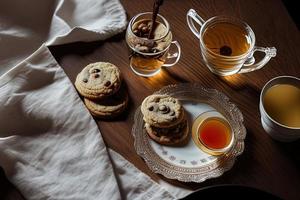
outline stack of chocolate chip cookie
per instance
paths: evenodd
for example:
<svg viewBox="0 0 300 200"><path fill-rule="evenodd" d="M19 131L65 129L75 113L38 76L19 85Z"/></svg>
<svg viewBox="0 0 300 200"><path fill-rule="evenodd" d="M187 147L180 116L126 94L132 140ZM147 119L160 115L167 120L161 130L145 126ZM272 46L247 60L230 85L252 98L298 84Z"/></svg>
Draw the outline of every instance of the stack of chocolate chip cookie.
<svg viewBox="0 0 300 200"><path fill-rule="evenodd" d="M151 95L144 99L141 108L143 114L143 118L145 122L145 127L146 131L151 138L158 143L165 145L174 146L179 146L187 144L189 140L189 134L188 123L184 113L184 109L177 99L167 95Z"/></svg>
<svg viewBox="0 0 300 200"><path fill-rule="evenodd" d="M84 97L84 101L87 107L90 111L92 115L101 118L111 118L117 116L122 113L125 109L127 105L128 101L128 95L123 82L122 85L122 79L120 70L114 65L110 63L102 62L98 62L87 65L78 75L75 82L75 86L80 94Z"/></svg>

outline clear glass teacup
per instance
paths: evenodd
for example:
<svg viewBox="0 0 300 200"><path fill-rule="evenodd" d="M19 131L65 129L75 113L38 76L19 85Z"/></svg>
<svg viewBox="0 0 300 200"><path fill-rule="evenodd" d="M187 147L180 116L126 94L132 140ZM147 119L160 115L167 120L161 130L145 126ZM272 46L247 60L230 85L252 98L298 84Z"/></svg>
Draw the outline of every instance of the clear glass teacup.
<svg viewBox="0 0 300 200"><path fill-rule="evenodd" d="M127 28L126 35L126 41L129 48L129 60L132 71L138 75L146 77L150 77L155 75L159 73L162 67L170 67L174 65L179 61L181 53L181 49L179 43L176 41L172 41L172 34L168 21L162 16L158 14L156 20L155 30L152 35L151 39L148 39L148 35L150 31L152 23L152 12L144 12L146 13L141 13L133 17L130 21Z"/></svg>
<svg viewBox="0 0 300 200"><path fill-rule="evenodd" d="M276 48L272 47L261 47L255 46L255 35L250 26L244 22L238 19L221 16L216 16L205 21L198 15L194 9L190 9L187 13L187 22L189 27L193 33L200 41L200 48L203 59L207 67L214 73L221 76L225 76L240 73L250 72L262 68L271 58L276 56ZM255 62L255 59L253 55L257 51L264 52L265 56L259 62ZM195 22L201 27L199 31L193 22Z"/></svg>

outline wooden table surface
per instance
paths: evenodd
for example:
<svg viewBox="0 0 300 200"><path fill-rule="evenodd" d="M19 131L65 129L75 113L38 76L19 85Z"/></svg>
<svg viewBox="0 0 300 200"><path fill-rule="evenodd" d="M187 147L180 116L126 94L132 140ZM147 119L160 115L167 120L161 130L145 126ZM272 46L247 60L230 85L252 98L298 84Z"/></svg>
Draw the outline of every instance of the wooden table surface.
<svg viewBox="0 0 300 200"><path fill-rule="evenodd" d="M280 0L267 0L263 1L255 0L207 0L203 1L193 0L165 0L164 4L160 10L161 14L169 21L174 39L178 41L182 48L182 56L179 62L173 67L163 71L158 75L152 78L143 78L134 74L129 67L127 47L124 38L125 33L120 34L104 42L80 43L51 47L51 51L70 79L74 83L76 76L84 66L92 62L105 61L113 63L119 67L128 86L130 98L130 102L128 112L118 120L112 121L105 121L97 120L98 125L107 146L117 151L138 168L156 180L163 179L182 187L195 189L216 184L240 184L263 189L286 199L300 199L300 141L289 143L282 143L274 141L266 134L261 125L258 105L260 92L265 83L272 78L281 75L289 75L300 77L300 42L299 31ZM219 178L211 179L199 184L193 183L181 183L177 181L167 180L163 176L152 173L144 162L135 152L131 132L134 112L144 98L164 86L184 82L196 82L207 88L214 88L226 94L230 99L242 111L244 118L244 124L247 129L247 136L245 142L245 151L236 161L232 169ZM254 72L222 78L212 74L202 61L200 55L199 42L189 29L186 22L186 12L193 7L205 20L216 15L228 15L240 18L248 23L256 34L257 46L273 46L277 48L277 56L270 61L263 69ZM152 10L152 1L146 0L121 0L129 19L140 12Z"/></svg>

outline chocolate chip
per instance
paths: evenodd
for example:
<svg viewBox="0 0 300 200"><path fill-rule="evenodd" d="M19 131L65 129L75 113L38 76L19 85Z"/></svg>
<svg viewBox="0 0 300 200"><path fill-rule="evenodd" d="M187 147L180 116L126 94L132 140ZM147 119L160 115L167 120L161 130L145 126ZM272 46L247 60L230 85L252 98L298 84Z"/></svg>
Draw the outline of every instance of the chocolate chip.
<svg viewBox="0 0 300 200"><path fill-rule="evenodd" d="M225 45L221 47L220 50L220 54L226 56L230 56L232 53L232 49L228 46Z"/></svg>
<svg viewBox="0 0 300 200"><path fill-rule="evenodd" d="M101 75L97 74L94 74L93 77L95 78L97 78Z"/></svg>
<svg viewBox="0 0 300 200"><path fill-rule="evenodd" d="M149 40L144 40L143 42L142 40L142 45L146 46L150 48L153 48L156 43L156 42Z"/></svg>
<svg viewBox="0 0 300 200"><path fill-rule="evenodd" d="M159 109L159 110L162 114L166 114L170 112L170 108L168 106L164 105L160 105L158 109Z"/></svg>
<svg viewBox="0 0 300 200"><path fill-rule="evenodd" d="M153 111L154 109L154 107L152 106L148 108L149 111Z"/></svg>
<svg viewBox="0 0 300 200"><path fill-rule="evenodd" d="M170 113L170 116L175 116L175 111L172 110Z"/></svg>
<svg viewBox="0 0 300 200"><path fill-rule="evenodd" d="M92 73L96 73L100 72L100 69L94 69L90 72Z"/></svg>
<svg viewBox="0 0 300 200"><path fill-rule="evenodd" d="M89 82L88 81L87 77L86 79L85 77L82 81L85 83Z"/></svg>
<svg viewBox="0 0 300 200"><path fill-rule="evenodd" d="M119 101L123 99L122 98L121 96L115 95L114 97L113 95L113 100Z"/></svg>
<svg viewBox="0 0 300 200"><path fill-rule="evenodd" d="M160 98L157 98L154 100L157 104L160 100Z"/></svg>
<svg viewBox="0 0 300 200"><path fill-rule="evenodd" d="M168 108L164 105L160 105L159 108L160 111L166 111L167 109Z"/></svg>
<svg viewBox="0 0 300 200"><path fill-rule="evenodd" d="M106 81L104 85L107 87L111 85L111 82L110 81Z"/></svg>

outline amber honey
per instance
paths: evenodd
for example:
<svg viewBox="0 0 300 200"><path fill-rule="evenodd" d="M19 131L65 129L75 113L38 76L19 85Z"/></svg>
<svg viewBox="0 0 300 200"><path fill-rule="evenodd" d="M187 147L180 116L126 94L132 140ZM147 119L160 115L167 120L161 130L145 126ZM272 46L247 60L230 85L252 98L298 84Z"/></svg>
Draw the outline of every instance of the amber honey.
<svg viewBox="0 0 300 200"><path fill-rule="evenodd" d="M202 123L198 130L198 139L207 147L211 149L222 149L228 146L231 140L231 130L227 123L223 122L225 121L218 118L209 118Z"/></svg>
<svg viewBox="0 0 300 200"><path fill-rule="evenodd" d="M196 145L203 151L212 155L219 155L224 153L228 151L231 147L233 143L233 139L234 135L233 135L231 127L225 118L214 116L205 117L209 114L205 113L204 114L199 116L194 122L192 129L193 135L193 139Z"/></svg>

